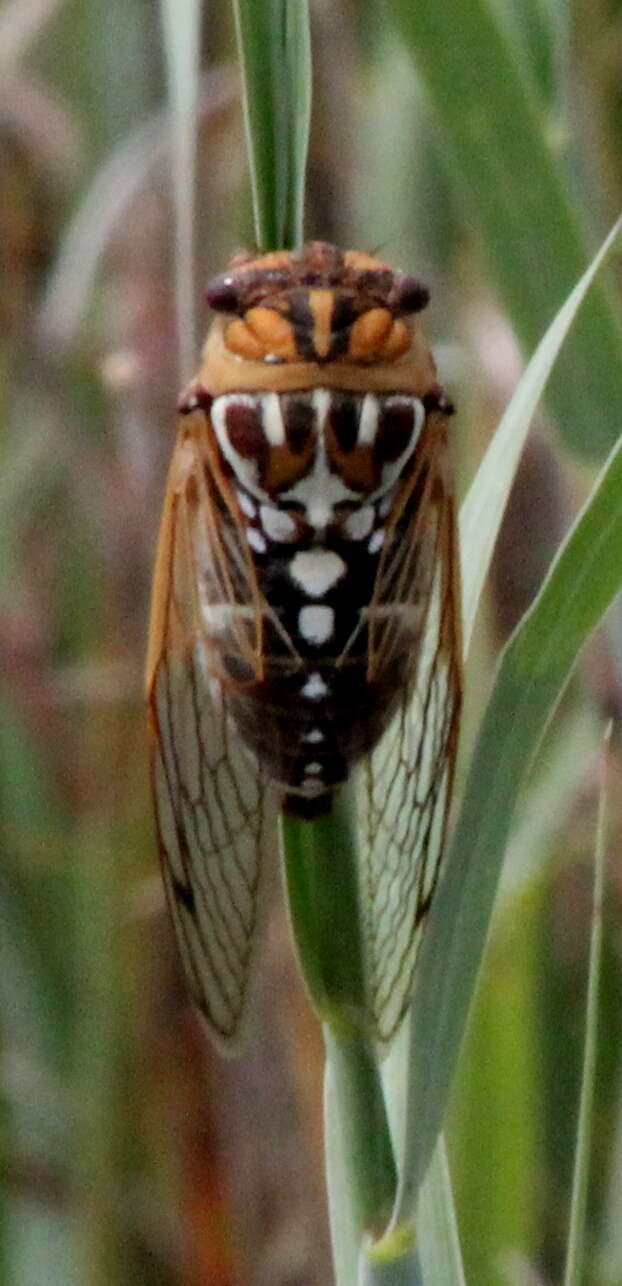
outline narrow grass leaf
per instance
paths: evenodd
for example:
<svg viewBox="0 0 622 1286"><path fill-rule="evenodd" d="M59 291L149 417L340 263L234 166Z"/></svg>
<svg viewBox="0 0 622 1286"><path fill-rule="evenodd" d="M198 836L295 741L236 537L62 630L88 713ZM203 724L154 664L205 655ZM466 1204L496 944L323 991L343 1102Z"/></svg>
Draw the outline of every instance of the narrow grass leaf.
<svg viewBox="0 0 622 1286"><path fill-rule="evenodd" d="M333 1264L336 1286L355 1286L360 1244L360 1230L356 1220L349 1182L349 1174L339 1113L334 1071L328 1059L325 1067L324 1090L324 1139L328 1204Z"/></svg>
<svg viewBox="0 0 622 1286"><path fill-rule="evenodd" d="M479 231L487 259L520 340L527 351L533 351L545 329L558 299L565 298L590 256L589 242L578 216L560 160L552 150L547 116L528 73L520 50L511 42L503 15L487 0L453 0L452 5L440 5L434 0L389 0L388 9L411 55L437 120L451 173L460 191L468 224ZM603 284L592 292L547 390L547 402L567 443L572 447L601 458L617 439L622 395L622 332L618 308Z"/></svg>
<svg viewBox="0 0 622 1286"><path fill-rule="evenodd" d="M263 251L294 246L303 240L304 183L309 131L311 96L311 63L308 6L305 0L233 0L239 55L242 73L244 111L252 189L257 245Z"/></svg>
<svg viewBox="0 0 622 1286"><path fill-rule="evenodd" d="M169 96L172 122L172 169L175 217L175 288L180 371L182 381L189 378L195 359L194 258L194 205L196 128L199 80L201 0L160 0Z"/></svg>
<svg viewBox="0 0 622 1286"><path fill-rule="evenodd" d="M344 1199L353 1208L341 1238L348 1243L343 1253L348 1260L357 1252L363 1229L379 1234L388 1222L396 1192L396 1171L376 1053L372 1039L366 1032L367 1008L358 879L349 793L342 792L331 815L310 822L284 814L280 821L290 924L300 966L311 1000L324 1023L327 1060L327 1103L326 1138L329 1149L329 1203L332 1224L342 1227Z"/></svg>
<svg viewBox="0 0 622 1286"><path fill-rule="evenodd" d="M168 114L158 112L132 132L115 148L97 172L65 229L58 252L40 307L37 330L42 344L60 356L75 342L80 333L91 298L96 276L111 238L143 187L163 160L169 141L167 132ZM236 99L236 87L229 67L216 67L201 78L201 113L204 118L225 109Z"/></svg>
<svg viewBox="0 0 622 1286"><path fill-rule="evenodd" d="M405 1118L405 1165L397 1207L397 1218L406 1219L414 1207L418 1185L426 1169L441 1125L485 942L510 825L520 785L569 676L579 651L622 585L622 440L612 453L587 502L554 561L540 593L505 649L470 767L464 798L448 855L446 873L434 903L422 950L411 1023L410 1077Z"/></svg>
<svg viewBox="0 0 622 1286"><path fill-rule="evenodd" d="M602 767L595 854L592 916L584 1050L569 1229L564 1278L564 1286L580 1286L583 1276L584 1245L588 1191L598 1027L598 1001L602 955L602 911L606 844L607 760L611 731L610 727L606 734L601 763Z"/></svg>
<svg viewBox="0 0 622 1286"><path fill-rule="evenodd" d="M592 262L554 319L528 365L481 463L461 509L460 528L464 654L466 658L484 583L507 501L535 408L564 339L588 288L619 233L622 223L622 218L615 224ZM404 1184L408 1185L412 1162L410 1147L417 1142L408 1123L411 1107L409 1035L405 1033L396 1042L385 1063L384 1078L391 1124Z"/></svg>
<svg viewBox="0 0 622 1286"><path fill-rule="evenodd" d="M462 557L462 601L464 650L466 658L481 594L491 561L495 543L523 447L529 431L533 415L565 338L590 285L622 228L622 217L615 224L595 257L557 314L530 360L484 456L461 508L460 519L460 541Z"/></svg>
<svg viewBox="0 0 622 1286"><path fill-rule="evenodd" d="M418 1250L412 1230L399 1228L389 1233L379 1242L363 1246L360 1257L357 1286L424 1286L424 1277ZM445 1286L452 1286L450 1281Z"/></svg>
<svg viewBox="0 0 622 1286"><path fill-rule="evenodd" d="M417 1217L417 1229L425 1286L465 1286L465 1281L451 1181L444 1140L442 1134L438 1140L425 1178L422 1184Z"/></svg>

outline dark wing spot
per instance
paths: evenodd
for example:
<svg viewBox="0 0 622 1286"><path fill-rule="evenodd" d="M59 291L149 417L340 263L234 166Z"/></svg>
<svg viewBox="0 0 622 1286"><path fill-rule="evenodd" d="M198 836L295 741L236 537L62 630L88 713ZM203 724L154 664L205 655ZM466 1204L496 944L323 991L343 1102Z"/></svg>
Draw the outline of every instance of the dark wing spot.
<svg viewBox="0 0 622 1286"><path fill-rule="evenodd" d="M178 903L182 905L190 914L194 914L195 910L195 899L193 889L191 885L175 878L172 881L173 892Z"/></svg>

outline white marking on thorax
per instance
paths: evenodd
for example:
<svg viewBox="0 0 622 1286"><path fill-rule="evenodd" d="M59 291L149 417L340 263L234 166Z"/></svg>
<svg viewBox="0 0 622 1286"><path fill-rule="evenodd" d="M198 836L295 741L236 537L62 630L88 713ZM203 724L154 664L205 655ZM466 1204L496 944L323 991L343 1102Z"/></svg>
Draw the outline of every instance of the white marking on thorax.
<svg viewBox="0 0 622 1286"><path fill-rule="evenodd" d="M371 505L365 505L354 510L345 521L343 525L346 536L350 539L356 541L363 540L370 532L374 524L374 511Z"/></svg>
<svg viewBox="0 0 622 1286"><path fill-rule="evenodd" d="M257 410L258 398L250 394L235 393L222 395L214 399L210 413L211 422L223 455L233 469L236 476L245 488L261 499L265 498L264 493L258 486L257 462L242 456L233 446L230 440L226 423L226 415L229 405L242 405Z"/></svg>
<svg viewBox="0 0 622 1286"><path fill-rule="evenodd" d="M359 428L357 440L357 445L371 445L375 440L378 428L379 408L379 404L377 396L373 394L366 394L363 399L359 422Z"/></svg>
<svg viewBox="0 0 622 1286"><path fill-rule="evenodd" d="M368 544L368 550L370 554L376 553L382 548L385 537L385 528L378 528L372 535Z"/></svg>
<svg viewBox="0 0 622 1286"><path fill-rule="evenodd" d="M305 774L311 774L316 775L322 773L322 766L320 762L316 761L311 762L306 764L304 768Z"/></svg>
<svg viewBox="0 0 622 1286"><path fill-rule="evenodd" d="M251 527L246 528L248 542L252 549L259 553L265 553L267 549L267 544L265 539L261 532L257 528Z"/></svg>
<svg viewBox="0 0 622 1286"><path fill-rule="evenodd" d="M291 499L304 504L308 523L315 528L317 532L321 532L334 521L335 514L334 507L337 503L347 500L359 499L358 493L347 488L340 477L328 468L325 441L325 425L331 398L331 391L324 389L314 389L311 398L317 420L318 427L314 462L310 471L282 496L286 499Z"/></svg>
<svg viewBox="0 0 622 1286"><path fill-rule="evenodd" d="M319 672L312 672L309 676L301 690L301 695L311 699L319 699L329 694L329 689Z"/></svg>
<svg viewBox="0 0 622 1286"><path fill-rule="evenodd" d="M257 512L255 503L248 493L237 487L236 492L238 502L243 513L248 517L253 518Z"/></svg>
<svg viewBox="0 0 622 1286"><path fill-rule="evenodd" d="M334 551L315 548L311 550L296 553L289 566L290 576L310 597L322 597L345 573L347 569L344 560Z"/></svg>
<svg viewBox="0 0 622 1286"><path fill-rule="evenodd" d="M297 530L296 524L289 514L275 505L262 504L259 513L261 525L268 539L278 542L288 542L296 538Z"/></svg>
<svg viewBox="0 0 622 1286"><path fill-rule="evenodd" d="M420 398L396 395L386 399L384 405L388 410L393 406L407 406L413 410L413 427L409 441L405 449L396 460L385 465L382 471L382 484L378 491L368 498L373 499L382 494L396 482L399 477L406 462L412 454L419 438L425 419L425 409Z"/></svg>
<svg viewBox="0 0 622 1286"><path fill-rule="evenodd" d="M280 446L286 443L286 437L279 395L275 393L268 393L258 399L261 405L262 413L262 424L265 436L270 446Z"/></svg>

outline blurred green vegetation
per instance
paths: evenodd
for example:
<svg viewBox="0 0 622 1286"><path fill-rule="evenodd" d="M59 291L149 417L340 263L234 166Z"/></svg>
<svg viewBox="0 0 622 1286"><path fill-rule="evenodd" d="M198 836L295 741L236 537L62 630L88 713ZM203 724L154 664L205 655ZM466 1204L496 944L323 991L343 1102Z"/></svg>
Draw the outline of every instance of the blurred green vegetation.
<svg viewBox="0 0 622 1286"><path fill-rule="evenodd" d="M265 950L257 1039L242 1063L223 1067L202 1041L181 983L159 883L149 802L141 676L151 563L178 386L171 186L164 107L164 63L158 14L147 1L7 0L0 16L0 372L0 1041L0 1280L8 1286L117 1286L225 1286L325 1282L329 1279L319 1133L320 1040L297 983L279 912ZM470 4L467 40L460 6L315 2L313 12L314 95L306 234L378 251L431 282L429 324L443 381L457 401L456 448L459 476L469 476L521 369L517 341L531 346L582 268L582 247L594 246L622 203L620 5L507 0L493 9ZM450 1143L468 1280L478 1286L561 1279L580 1076L599 738L605 720L621 707L622 616L614 608L566 695L522 799L499 910L453 1104ZM581 347L584 389L568 410L568 380L535 431L517 481L468 680L464 761L488 695L492 660L537 587L558 540L585 491L619 416L620 372L614 262ZM227 6L210 6L205 24L197 143L196 290L252 232L231 18ZM619 1173L622 1111L620 881L614 860L609 863L587 1282L599 1286L622 1282ZM519 95L529 93L532 156L512 149L519 120L507 119L507 65ZM609 849L612 860L620 845L621 762L614 735ZM491 166L468 129L484 87L486 136L503 152ZM590 415L589 384L608 387L611 426ZM552 212L564 208L553 230L561 248L553 271L547 238ZM526 257L539 292L536 309L520 283Z"/></svg>

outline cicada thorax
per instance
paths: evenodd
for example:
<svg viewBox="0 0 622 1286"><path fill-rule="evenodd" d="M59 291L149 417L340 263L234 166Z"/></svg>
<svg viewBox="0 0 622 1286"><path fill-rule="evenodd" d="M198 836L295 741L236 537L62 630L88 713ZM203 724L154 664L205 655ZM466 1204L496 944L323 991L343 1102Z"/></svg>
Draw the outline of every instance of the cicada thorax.
<svg viewBox="0 0 622 1286"><path fill-rule="evenodd" d="M374 260L315 244L296 255L276 255L242 263L208 289L208 300L222 312L208 337L201 372L181 403L188 431L197 434L204 465L206 507L197 504L196 522L204 525L205 551L199 569L199 608L213 690L237 733L289 810L309 817L328 809L333 791L376 743L407 696L417 665L433 577L438 573L439 524L429 517L445 497L438 494L445 452L445 418L451 408L436 382L434 363L412 314L428 297L418 282L391 272Z"/></svg>

